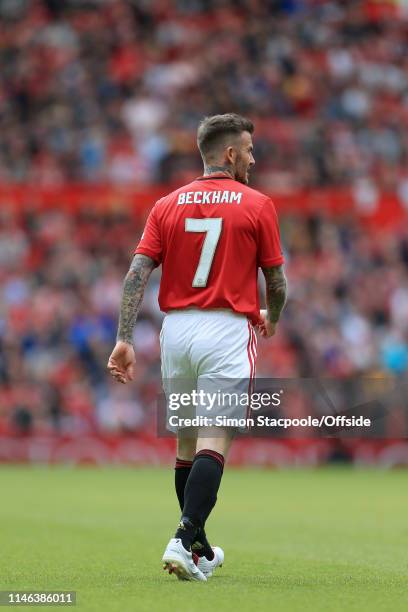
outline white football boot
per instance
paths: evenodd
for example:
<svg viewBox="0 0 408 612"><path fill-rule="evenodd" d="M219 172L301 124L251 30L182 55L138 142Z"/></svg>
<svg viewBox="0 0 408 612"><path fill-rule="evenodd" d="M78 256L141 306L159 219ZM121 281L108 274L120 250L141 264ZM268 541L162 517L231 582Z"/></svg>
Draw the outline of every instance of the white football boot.
<svg viewBox="0 0 408 612"><path fill-rule="evenodd" d="M224 552L220 547L216 546L211 548L214 553L214 557L212 560L208 560L205 556L199 557L197 565L198 568L204 575L207 578L211 577L214 571L217 567L221 567L224 561Z"/></svg>
<svg viewBox="0 0 408 612"><path fill-rule="evenodd" d="M195 565L191 552L186 550L183 546L180 538L172 538L169 542L162 558L163 564L163 569L167 570L171 573L173 573L181 580L202 581L206 581L207 579L203 572Z"/></svg>

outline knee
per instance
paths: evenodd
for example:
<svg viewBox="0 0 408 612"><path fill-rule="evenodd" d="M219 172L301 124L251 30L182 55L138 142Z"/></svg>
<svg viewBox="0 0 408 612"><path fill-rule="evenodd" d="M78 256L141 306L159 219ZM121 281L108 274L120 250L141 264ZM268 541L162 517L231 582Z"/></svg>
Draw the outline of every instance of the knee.
<svg viewBox="0 0 408 612"><path fill-rule="evenodd" d="M233 439L230 432L220 429L214 431L212 428L201 429L197 441L197 453L201 450L212 450L222 455L226 459Z"/></svg>
<svg viewBox="0 0 408 612"><path fill-rule="evenodd" d="M179 438L177 441L177 457L186 461L192 461L196 453L197 439L195 438Z"/></svg>

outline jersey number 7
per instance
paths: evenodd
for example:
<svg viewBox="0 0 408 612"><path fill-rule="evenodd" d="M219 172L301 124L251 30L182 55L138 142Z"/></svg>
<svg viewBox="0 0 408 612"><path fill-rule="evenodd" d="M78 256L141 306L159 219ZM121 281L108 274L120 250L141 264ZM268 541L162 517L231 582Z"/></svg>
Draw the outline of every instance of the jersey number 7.
<svg viewBox="0 0 408 612"><path fill-rule="evenodd" d="M185 231L189 232L206 233L205 239L203 245L199 262L192 284L193 287L205 287L206 285L218 242L220 237L222 226L222 218L208 218L204 219L190 218L185 218Z"/></svg>

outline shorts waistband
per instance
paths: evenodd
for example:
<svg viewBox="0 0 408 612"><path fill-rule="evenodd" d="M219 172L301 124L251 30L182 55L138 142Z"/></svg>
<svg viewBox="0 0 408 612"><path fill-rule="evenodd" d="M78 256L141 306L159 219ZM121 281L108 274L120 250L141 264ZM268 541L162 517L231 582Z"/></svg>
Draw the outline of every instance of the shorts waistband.
<svg viewBox="0 0 408 612"><path fill-rule="evenodd" d="M247 319L248 318L246 314L236 312L230 309L224 308L207 309L191 308L187 308L183 309L174 309L170 310L165 313L166 316L170 316L173 314L194 315L201 314L199 315L213 314L230 316Z"/></svg>

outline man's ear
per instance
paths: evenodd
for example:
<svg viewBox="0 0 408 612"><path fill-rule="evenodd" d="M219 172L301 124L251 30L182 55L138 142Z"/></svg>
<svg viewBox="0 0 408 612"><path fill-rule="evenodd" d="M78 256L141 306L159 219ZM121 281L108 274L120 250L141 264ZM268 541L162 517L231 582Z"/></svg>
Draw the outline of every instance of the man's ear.
<svg viewBox="0 0 408 612"><path fill-rule="evenodd" d="M230 146L225 149L225 154L224 152L225 157L225 161L229 164L235 164L236 158L236 151L234 147Z"/></svg>

